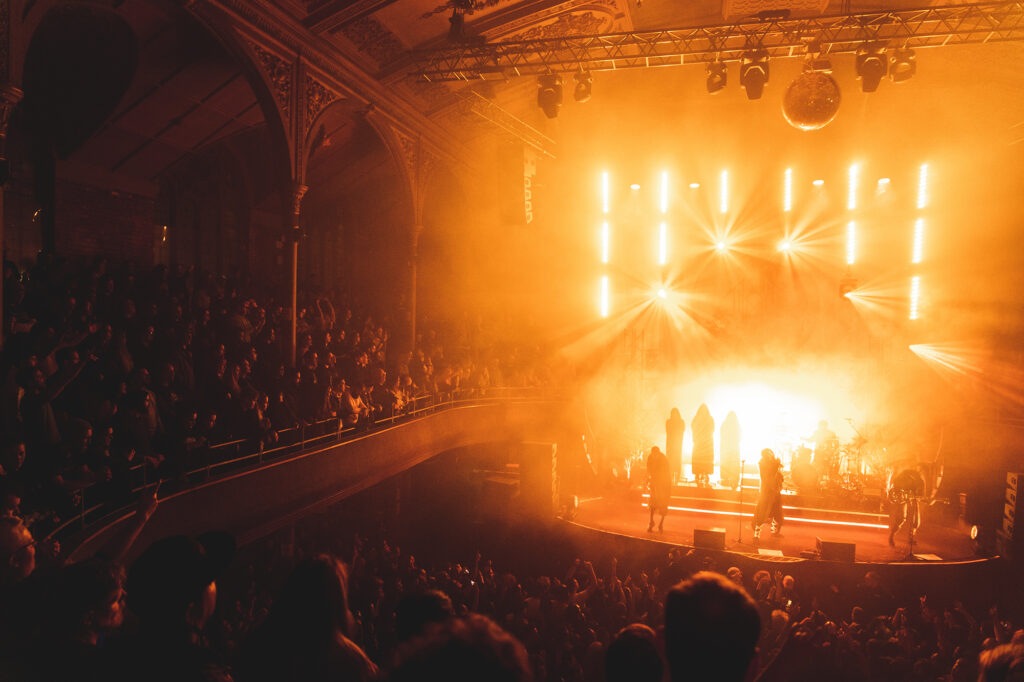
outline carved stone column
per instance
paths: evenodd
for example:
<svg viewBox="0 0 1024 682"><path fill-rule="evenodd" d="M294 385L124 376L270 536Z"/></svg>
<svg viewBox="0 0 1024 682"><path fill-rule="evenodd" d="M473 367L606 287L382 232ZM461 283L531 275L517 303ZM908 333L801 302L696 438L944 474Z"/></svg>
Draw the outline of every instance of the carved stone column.
<svg viewBox="0 0 1024 682"><path fill-rule="evenodd" d="M5 237L4 202L5 187L10 177L10 165L6 155L6 135L11 114L14 108L23 97L23 92L14 86L7 84L0 87L0 254L2 254ZM0 348L4 346L6 329L3 323L5 319L5 312L3 308L3 277L0 275Z"/></svg>
<svg viewBox="0 0 1024 682"><path fill-rule="evenodd" d="M293 192L292 199L292 224L291 228L292 244L291 283L291 313L290 336L290 355L291 367L295 367L297 363L297 300L299 244L301 237L300 217L302 200L308 190L308 186L301 184L297 184Z"/></svg>
<svg viewBox="0 0 1024 682"><path fill-rule="evenodd" d="M410 270L409 292L407 292L409 316L409 346L411 350L416 350L417 320L418 280L419 245L420 239L424 227L418 219L417 223L413 226L411 235Z"/></svg>

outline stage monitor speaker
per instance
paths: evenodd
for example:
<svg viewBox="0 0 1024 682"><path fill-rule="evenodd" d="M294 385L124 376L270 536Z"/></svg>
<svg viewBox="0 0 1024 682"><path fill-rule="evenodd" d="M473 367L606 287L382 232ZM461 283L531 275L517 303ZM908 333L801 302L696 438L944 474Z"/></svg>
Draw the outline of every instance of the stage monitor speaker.
<svg viewBox="0 0 1024 682"><path fill-rule="evenodd" d="M822 560L848 562L855 562L855 543L849 543L823 540L818 536L816 543L819 558Z"/></svg>
<svg viewBox="0 0 1024 682"><path fill-rule="evenodd" d="M707 549L724 550L725 546L726 530L719 528L701 529L695 528L693 537L694 547L698 548Z"/></svg>

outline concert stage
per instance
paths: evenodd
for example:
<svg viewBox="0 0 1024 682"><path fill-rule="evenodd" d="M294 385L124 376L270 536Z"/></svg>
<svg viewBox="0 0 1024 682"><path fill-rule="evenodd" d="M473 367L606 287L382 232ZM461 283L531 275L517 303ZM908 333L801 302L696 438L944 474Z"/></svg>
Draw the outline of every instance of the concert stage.
<svg viewBox="0 0 1024 682"><path fill-rule="evenodd" d="M834 560L857 563L880 564L906 562L964 562L978 559L969 531L956 523L955 513L944 504L922 507L922 522L911 553L907 528L897 535L895 548L888 545L888 516L880 507L879 498L860 495L854 500L836 494L802 495L787 491L783 494L786 521L779 537L771 535L769 524L764 524L759 542L754 542L751 520L757 495L756 487L743 487L742 498L737 490L678 485L673 488L671 507L662 531L647 532L649 514L646 504L646 495L634 490L613 497L581 498L574 520L575 524L595 530L679 546L703 548L759 557L771 561ZM821 540L824 545L824 556L819 555Z"/></svg>

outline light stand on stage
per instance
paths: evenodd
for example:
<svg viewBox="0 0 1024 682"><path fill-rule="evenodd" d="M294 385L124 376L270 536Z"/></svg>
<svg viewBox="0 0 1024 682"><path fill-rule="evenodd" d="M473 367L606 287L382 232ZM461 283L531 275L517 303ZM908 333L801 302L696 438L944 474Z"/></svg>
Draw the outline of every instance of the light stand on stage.
<svg viewBox="0 0 1024 682"><path fill-rule="evenodd" d="M744 517L742 513L743 493L743 482L744 476L745 460L741 460L740 463L739 488L739 497L738 501L739 513L739 526L737 542L742 544L742 530L744 522Z"/></svg>

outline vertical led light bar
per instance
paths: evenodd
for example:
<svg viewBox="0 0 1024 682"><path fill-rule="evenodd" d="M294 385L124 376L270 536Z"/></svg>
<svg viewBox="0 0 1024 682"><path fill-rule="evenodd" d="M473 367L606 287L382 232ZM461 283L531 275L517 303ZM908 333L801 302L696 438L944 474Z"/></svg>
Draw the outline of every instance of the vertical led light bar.
<svg viewBox="0 0 1024 682"><path fill-rule="evenodd" d="M854 265L856 260L856 222L851 220L847 225L846 252L846 262L848 266Z"/></svg>
<svg viewBox="0 0 1024 682"><path fill-rule="evenodd" d="M917 207L919 210L927 207L928 203L928 164L921 164L919 171L917 203Z"/></svg>
<svg viewBox="0 0 1024 682"><path fill-rule="evenodd" d="M918 319L919 315L920 285L920 276L915 275L911 279L910 300L909 319L913 321Z"/></svg>
<svg viewBox="0 0 1024 682"><path fill-rule="evenodd" d="M608 218L610 207L609 175L607 171L601 173L601 191L602 213L604 217L601 227L601 263L607 267L610 260L610 224ZM609 316L609 276L605 274L600 277L599 308L599 314L603 319Z"/></svg>
<svg viewBox="0 0 1024 682"><path fill-rule="evenodd" d="M918 217L915 222L914 237L913 243L912 260L912 264L920 264L923 259L923 245L925 225L925 221L923 217Z"/></svg>
<svg viewBox="0 0 1024 682"><path fill-rule="evenodd" d="M660 197L660 212L663 216L667 213L668 207L668 175L667 171L663 171L661 176Z"/></svg>
<svg viewBox="0 0 1024 682"><path fill-rule="evenodd" d="M784 185L783 208L784 212L789 213L792 209L792 168L786 168L784 175Z"/></svg>
<svg viewBox="0 0 1024 682"><path fill-rule="evenodd" d="M603 172L601 181L602 201L602 213L606 216L609 212L609 176L608 172Z"/></svg>
<svg viewBox="0 0 1024 682"><path fill-rule="evenodd" d="M722 170L720 178L720 213L724 214L728 212L729 204L729 175L728 170Z"/></svg>
<svg viewBox="0 0 1024 682"><path fill-rule="evenodd" d="M850 166L848 174L848 191L847 210L855 210L857 207L857 202L860 165L855 163Z"/></svg>
<svg viewBox="0 0 1024 682"><path fill-rule="evenodd" d="M659 241L658 262L659 266L666 266L668 258L668 230L667 223L665 219L668 209L668 195L669 191L668 180L668 171L663 171L661 175L660 196L660 212L662 216L662 220L659 227Z"/></svg>
<svg viewBox="0 0 1024 682"><path fill-rule="evenodd" d="M667 264L667 224L661 221L659 231L659 247L658 262L659 266L663 266Z"/></svg>

